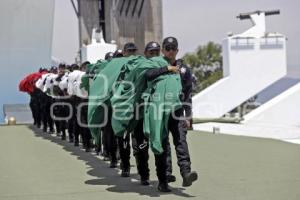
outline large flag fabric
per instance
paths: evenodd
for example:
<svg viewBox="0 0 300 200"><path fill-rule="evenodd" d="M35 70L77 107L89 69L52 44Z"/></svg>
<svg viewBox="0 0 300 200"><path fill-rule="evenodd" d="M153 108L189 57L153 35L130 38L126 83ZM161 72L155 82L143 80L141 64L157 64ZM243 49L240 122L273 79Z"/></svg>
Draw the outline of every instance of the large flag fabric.
<svg viewBox="0 0 300 200"><path fill-rule="evenodd" d="M159 154L163 152L162 144L162 140L167 137L169 128L168 125L169 118L171 113L182 107L180 99L180 95L182 90L181 79L179 73L169 73L167 74L161 75L152 81L148 81L148 87L146 91L143 95L145 105L144 112L144 134L149 137L150 145L151 149L155 154ZM165 66L169 65L168 61L163 57L155 57L150 59L159 66Z"/></svg>
<svg viewBox="0 0 300 200"><path fill-rule="evenodd" d="M91 79L92 77L90 76L94 76L100 73L100 72L106 65L107 61L103 60L98 60L97 63L93 64L89 64L87 67L87 69L86 74L82 76L80 87L80 88L84 88L87 91L89 91L90 85L92 81Z"/></svg>
<svg viewBox="0 0 300 200"><path fill-rule="evenodd" d="M117 87L111 99L110 99L113 110L112 121L112 126L115 135L119 136L123 136L127 132L132 132L138 120L143 118L143 107L139 106L142 102L142 94L147 87L147 82L144 73L149 69L157 67L157 65L150 60L142 56L134 57L124 65L121 75L119 76L118 83Z"/></svg>
<svg viewBox="0 0 300 200"><path fill-rule="evenodd" d="M105 125L105 120L107 120L108 114L107 110L110 106L110 98L112 95L112 91L115 83L121 72L121 70L124 65L130 58L121 57L123 58L115 58L110 61L100 64L102 69L95 77L92 83L89 88L89 94L88 117L88 123L93 137L97 143L100 141L100 130L101 126Z"/></svg>
<svg viewBox="0 0 300 200"><path fill-rule="evenodd" d="M30 94L33 92L36 87L35 86L35 82L46 72L37 72L30 74L26 76L23 80L20 81L19 86L19 91L26 92Z"/></svg>
<svg viewBox="0 0 300 200"><path fill-rule="evenodd" d="M181 91L181 80L179 74L170 74L162 75L155 79L147 83L145 76L145 72L150 69L169 66L169 62L163 57L155 57L149 60L143 57L136 57L124 65L123 72L118 79L122 79L111 99L111 103L114 110L112 118L112 125L114 132L117 136L121 136L126 132L130 132L133 130L137 120L144 118L144 132L150 140L150 147L154 153L159 154L163 152L162 145L161 146L162 140L168 135L168 122L171 112L181 107L181 103L179 98Z"/></svg>

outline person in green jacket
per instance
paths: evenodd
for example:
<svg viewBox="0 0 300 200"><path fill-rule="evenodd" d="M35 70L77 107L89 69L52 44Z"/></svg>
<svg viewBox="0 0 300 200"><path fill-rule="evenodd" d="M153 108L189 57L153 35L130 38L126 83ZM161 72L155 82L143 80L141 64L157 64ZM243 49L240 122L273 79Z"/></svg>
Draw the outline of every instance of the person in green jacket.
<svg viewBox="0 0 300 200"><path fill-rule="evenodd" d="M183 180L182 186L186 187L191 186L193 182L197 180L198 176L196 172L191 171L191 164L188 147L186 139L187 129L191 126L190 121L192 113L191 112L191 92L192 84L191 73L189 69L181 63L176 60L176 56L178 52L178 42L176 38L172 37L166 37L163 42L163 47L162 51L166 60L168 61L169 65L161 68L151 69L145 73L148 82L157 84L152 89L151 98L154 99L158 89L160 82L154 82L159 79L159 77L168 75L169 74L180 74L182 89L181 93L179 94L182 105L178 108L174 109L172 113L167 117L167 132L170 131L173 137L178 163ZM168 136L166 137L161 137L161 144L164 152L158 152L155 156L155 160L157 168L157 173L159 180L158 190L164 192L169 192L171 191L168 185L167 176L167 158L168 150L167 148ZM160 101L155 105L161 106ZM166 97L157 97L161 99ZM151 122L151 118L149 122Z"/></svg>

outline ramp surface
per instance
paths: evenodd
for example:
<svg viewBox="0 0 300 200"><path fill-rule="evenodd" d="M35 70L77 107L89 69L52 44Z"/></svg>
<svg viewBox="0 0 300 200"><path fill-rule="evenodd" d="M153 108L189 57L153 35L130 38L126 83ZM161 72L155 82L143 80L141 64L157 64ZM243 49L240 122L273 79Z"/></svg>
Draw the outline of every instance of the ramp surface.
<svg viewBox="0 0 300 200"><path fill-rule="evenodd" d="M132 176L128 178L121 178L119 170L110 169L108 164L92 153L86 153L82 150L65 141L61 141L58 137L46 135L39 130L25 126L0 126L0 200L73 200L126 199L135 200L155 198L176 200L177 199L216 200L248 199L263 200L267 199L278 200L286 199L293 200L300 200L300 146L273 140L251 138L235 136L219 135L214 135L206 133L192 132L188 134L193 169L199 172L199 180L189 188L181 188L181 180L173 151L173 169L178 181L171 184L174 192L167 194L158 193L156 189L157 184L152 153L150 153L151 186L147 187L139 185L135 167L132 167Z"/></svg>

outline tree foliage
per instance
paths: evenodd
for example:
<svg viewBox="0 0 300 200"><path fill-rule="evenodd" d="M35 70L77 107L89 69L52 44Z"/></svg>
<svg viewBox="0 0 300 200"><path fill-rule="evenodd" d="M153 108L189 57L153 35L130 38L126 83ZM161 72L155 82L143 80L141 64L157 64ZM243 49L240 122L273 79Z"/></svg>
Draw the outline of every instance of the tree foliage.
<svg viewBox="0 0 300 200"><path fill-rule="evenodd" d="M205 45L201 46L199 46L195 52L184 55L183 59L187 65L191 68L197 80L196 84L195 85L195 91L193 92L197 93L209 86L218 80L222 78L223 75L222 70L222 56L221 54L222 50L221 45L217 44L213 42L209 42Z"/></svg>

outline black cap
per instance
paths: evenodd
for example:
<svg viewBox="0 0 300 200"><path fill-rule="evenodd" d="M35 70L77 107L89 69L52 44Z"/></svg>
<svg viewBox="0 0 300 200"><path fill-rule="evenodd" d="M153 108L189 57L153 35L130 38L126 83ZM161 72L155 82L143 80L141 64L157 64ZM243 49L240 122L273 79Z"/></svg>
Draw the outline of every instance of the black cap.
<svg viewBox="0 0 300 200"><path fill-rule="evenodd" d="M50 69L50 72L54 73L58 71L56 70L58 70L56 66L52 66Z"/></svg>
<svg viewBox="0 0 300 200"><path fill-rule="evenodd" d="M156 42L152 42L154 41L150 42L146 45L145 50L146 51L156 50L160 50L160 45Z"/></svg>
<svg viewBox="0 0 300 200"><path fill-rule="evenodd" d="M42 72L48 72L48 69L46 68L41 67L39 70L40 74Z"/></svg>
<svg viewBox="0 0 300 200"><path fill-rule="evenodd" d="M113 58L114 57L114 53L113 52L109 52L105 54L105 60L109 60Z"/></svg>
<svg viewBox="0 0 300 200"><path fill-rule="evenodd" d="M178 42L176 38L174 37L166 37L163 41L163 46L162 44L163 48L164 48L168 46L169 47L173 47L178 48Z"/></svg>
<svg viewBox="0 0 300 200"><path fill-rule="evenodd" d="M137 50L137 48L135 44L130 42L131 43L126 43L124 46L124 51L131 50Z"/></svg>
<svg viewBox="0 0 300 200"><path fill-rule="evenodd" d="M79 70L79 66L76 64L72 64L71 67L72 72L74 70Z"/></svg>
<svg viewBox="0 0 300 200"><path fill-rule="evenodd" d="M67 66L63 63L60 63L58 67L60 69L65 69L66 67Z"/></svg>
<svg viewBox="0 0 300 200"><path fill-rule="evenodd" d="M120 49L116 50L114 53L114 57L113 55L114 58L119 57L123 57L123 51Z"/></svg>

